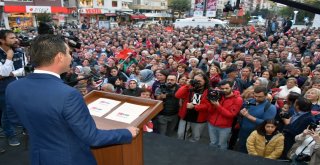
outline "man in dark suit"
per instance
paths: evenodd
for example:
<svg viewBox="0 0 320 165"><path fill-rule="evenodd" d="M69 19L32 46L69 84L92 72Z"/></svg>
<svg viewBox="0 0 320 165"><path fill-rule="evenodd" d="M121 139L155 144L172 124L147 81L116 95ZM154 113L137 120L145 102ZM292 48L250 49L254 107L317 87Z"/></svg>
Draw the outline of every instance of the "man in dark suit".
<svg viewBox="0 0 320 165"><path fill-rule="evenodd" d="M291 148L295 142L295 136L303 132L304 128L305 130L311 122L314 122L313 117L311 113L311 109L312 103L307 99L301 96L295 101L294 105L295 111L293 115L289 119L283 118L283 120L286 125L284 126L283 133L285 137L284 146L284 150L282 156L282 158L286 158L288 152Z"/></svg>
<svg viewBox="0 0 320 165"><path fill-rule="evenodd" d="M31 62L35 68L34 73L30 74L25 78L19 80L12 83L8 86L6 91L7 109L8 117L13 123L17 123L21 122L28 132L30 137L30 160L32 165L44 164L47 165L68 165L72 164L83 165L90 165L97 164L90 150L90 146L96 146L129 143L139 133L139 129L135 127L128 127L127 129L109 130L103 130L97 129L80 92L75 89L63 83L59 75L69 70L71 60L70 49L61 36L48 34L42 35L35 38L30 48Z"/></svg>

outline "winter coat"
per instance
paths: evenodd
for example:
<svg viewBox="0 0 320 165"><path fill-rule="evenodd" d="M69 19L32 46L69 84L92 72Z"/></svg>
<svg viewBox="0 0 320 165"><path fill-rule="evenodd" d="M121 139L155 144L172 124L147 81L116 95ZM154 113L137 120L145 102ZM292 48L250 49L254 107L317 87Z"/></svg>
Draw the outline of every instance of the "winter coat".
<svg viewBox="0 0 320 165"><path fill-rule="evenodd" d="M201 98L200 99L200 104L194 105L194 109L198 112L198 115L197 122L202 123L207 121L208 114L208 110L210 106L211 103L208 101L207 96L208 91L206 88L202 94ZM193 95L193 92L190 92L190 87L187 85L180 87L176 94L175 93L176 98L182 99L182 104L179 110L179 112L178 114L181 119L184 119L186 115L187 111L187 103L191 102L190 101L190 95Z"/></svg>
<svg viewBox="0 0 320 165"><path fill-rule="evenodd" d="M212 125L217 127L226 128L231 128L234 119L237 115L239 112L241 108L243 103L243 99L241 98L240 93L239 91L234 91L233 94L233 96L227 98L223 97L220 99L219 103L220 105L219 106L211 105L208 112L208 122Z"/></svg>
<svg viewBox="0 0 320 165"><path fill-rule="evenodd" d="M255 129L255 131L251 133L247 140L247 149L249 154L252 155L260 156L271 159L276 159L280 157L284 148L284 136L280 133L277 134L273 136L271 140L266 145L266 141L265 136L258 134L258 133Z"/></svg>

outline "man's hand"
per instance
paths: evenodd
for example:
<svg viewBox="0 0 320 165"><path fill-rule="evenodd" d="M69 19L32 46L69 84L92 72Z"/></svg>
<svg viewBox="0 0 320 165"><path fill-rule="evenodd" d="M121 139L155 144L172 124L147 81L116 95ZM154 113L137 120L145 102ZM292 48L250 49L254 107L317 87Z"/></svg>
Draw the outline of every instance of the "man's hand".
<svg viewBox="0 0 320 165"><path fill-rule="evenodd" d="M140 129L139 128L130 126L130 127L127 128L130 132L131 133L133 138L135 138L139 133Z"/></svg>
<svg viewBox="0 0 320 165"><path fill-rule="evenodd" d="M162 99L166 99L166 94L162 94L164 93L160 94L160 98Z"/></svg>
<svg viewBox="0 0 320 165"><path fill-rule="evenodd" d="M313 130L312 129L310 134L314 140L317 144L320 144L320 137L319 132Z"/></svg>
<svg viewBox="0 0 320 165"><path fill-rule="evenodd" d="M216 105L214 106L219 106L220 105L218 101L214 101L210 100L211 104Z"/></svg>
<svg viewBox="0 0 320 165"><path fill-rule="evenodd" d="M13 58L14 53L12 49L10 49L5 53L7 54L7 58L8 60L12 60Z"/></svg>
<svg viewBox="0 0 320 165"><path fill-rule="evenodd" d="M247 117L249 114L247 109L245 108L240 111L241 115Z"/></svg>
<svg viewBox="0 0 320 165"><path fill-rule="evenodd" d="M313 132L309 129L309 125L303 132L303 137L305 137L307 135L311 135L312 133Z"/></svg>
<svg viewBox="0 0 320 165"><path fill-rule="evenodd" d="M191 103L187 103L187 108L189 109L193 109L194 107L195 106Z"/></svg>

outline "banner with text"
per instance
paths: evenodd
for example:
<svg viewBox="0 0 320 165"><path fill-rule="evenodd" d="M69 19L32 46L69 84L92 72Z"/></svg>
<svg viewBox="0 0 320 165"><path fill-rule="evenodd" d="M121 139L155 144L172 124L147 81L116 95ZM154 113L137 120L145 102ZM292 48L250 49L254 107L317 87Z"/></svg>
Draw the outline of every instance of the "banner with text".
<svg viewBox="0 0 320 165"><path fill-rule="evenodd" d="M207 0L206 11L206 17L215 17L216 15L217 4L217 0Z"/></svg>
<svg viewBox="0 0 320 165"><path fill-rule="evenodd" d="M192 15L195 17L202 17L203 16L204 6L204 0L195 0L194 14Z"/></svg>

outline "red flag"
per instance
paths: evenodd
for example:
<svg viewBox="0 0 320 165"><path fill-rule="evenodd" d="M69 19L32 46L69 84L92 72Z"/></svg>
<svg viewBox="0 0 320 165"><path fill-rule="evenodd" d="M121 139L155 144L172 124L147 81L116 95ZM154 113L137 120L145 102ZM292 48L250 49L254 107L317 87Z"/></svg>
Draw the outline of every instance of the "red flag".
<svg viewBox="0 0 320 165"><path fill-rule="evenodd" d="M133 50L129 49L123 49L123 50L119 52L116 56L116 58L120 60L120 59L124 59L128 58L128 56L134 52Z"/></svg>
<svg viewBox="0 0 320 165"><path fill-rule="evenodd" d="M148 39L146 42L147 49L148 47L149 49L152 45L152 42Z"/></svg>
<svg viewBox="0 0 320 165"><path fill-rule="evenodd" d="M253 34L255 32L255 28L254 25L252 25L250 26L250 30Z"/></svg>
<svg viewBox="0 0 320 165"><path fill-rule="evenodd" d="M173 31L173 27L167 27L164 29L168 32L172 32Z"/></svg>

